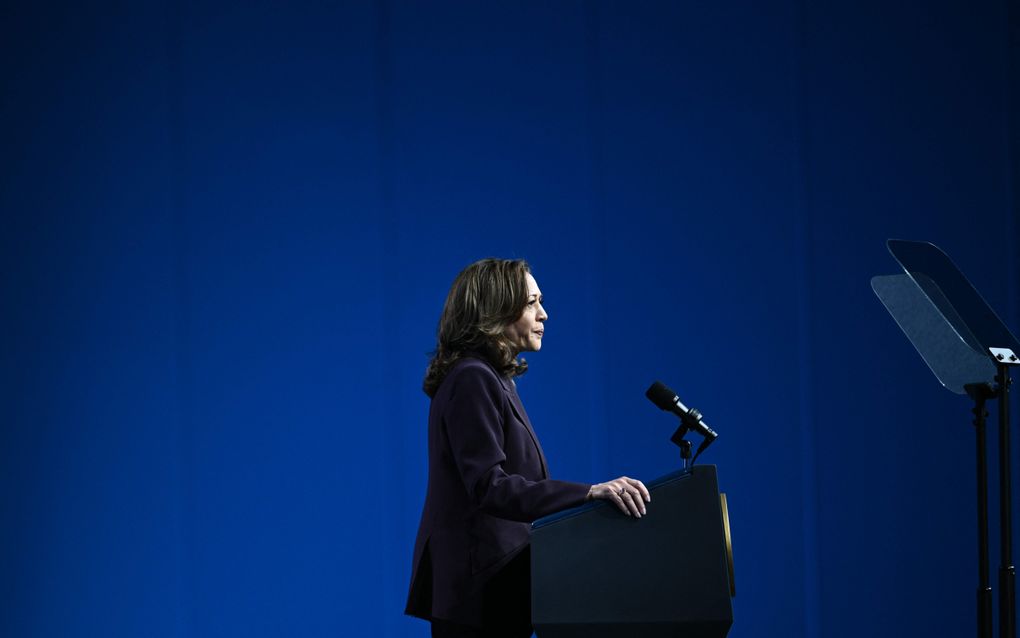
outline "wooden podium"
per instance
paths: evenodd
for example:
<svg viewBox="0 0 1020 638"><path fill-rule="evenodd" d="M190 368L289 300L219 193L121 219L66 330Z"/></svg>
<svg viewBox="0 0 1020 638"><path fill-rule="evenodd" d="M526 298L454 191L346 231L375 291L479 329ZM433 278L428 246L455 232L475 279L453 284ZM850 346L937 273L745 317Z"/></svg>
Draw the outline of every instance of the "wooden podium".
<svg viewBox="0 0 1020 638"><path fill-rule="evenodd" d="M531 543L532 579L532 619L538 638L724 638L732 625L733 568L725 495L719 492L715 465L695 466L690 473L671 473L648 484L652 497L647 516L637 519L625 516L612 504L599 501L535 521Z"/></svg>

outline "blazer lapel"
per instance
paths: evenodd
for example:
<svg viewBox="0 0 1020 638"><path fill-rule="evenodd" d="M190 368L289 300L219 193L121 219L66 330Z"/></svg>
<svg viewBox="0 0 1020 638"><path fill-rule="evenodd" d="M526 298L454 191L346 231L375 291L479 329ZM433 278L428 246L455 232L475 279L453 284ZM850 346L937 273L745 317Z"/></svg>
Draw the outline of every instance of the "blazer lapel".
<svg viewBox="0 0 1020 638"><path fill-rule="evenodd" d="M521 401L516 391L516 385L513 380L505 377L501 374L483 357L479 353L469 352L467 355L480 360L487 364L493 371L501 383L510 401L510 405L518 418L525 426L538 452L541 468L543 478L548 479L549 475L545 456L540 444Z"/></svg>
<svg viewBox="0 0 1020 638"><path fill-rule="evenodd" d="M524 424L538 452L542 470L543 478L549 478L547 463L542 448L530 422L530 420L518 395L513 380L508 380L508 383L504 381L504 388L507 392L509 396L511 406L517 416Z"/></svg>

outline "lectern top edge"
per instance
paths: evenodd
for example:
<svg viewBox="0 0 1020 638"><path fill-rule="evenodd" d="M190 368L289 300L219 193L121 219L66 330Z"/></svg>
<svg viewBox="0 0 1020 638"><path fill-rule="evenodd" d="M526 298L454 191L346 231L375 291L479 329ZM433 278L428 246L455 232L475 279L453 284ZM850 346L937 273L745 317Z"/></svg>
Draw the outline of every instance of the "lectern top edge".
<svg viewBox="0 0 1020 638"><path fill-rule="evenodd" d="M534 530L559 521L565 519L580 515L588 511L602 507L614 507L611 503L601 500L596 500L580 506L552 514L537 520L531 525ZM646 488L651 489L675 481L689 478L696 471L703 470L708 467L712 473L716 472L716 465L701 465L687 470L678 470L661 476L647 483Z"/></svg>

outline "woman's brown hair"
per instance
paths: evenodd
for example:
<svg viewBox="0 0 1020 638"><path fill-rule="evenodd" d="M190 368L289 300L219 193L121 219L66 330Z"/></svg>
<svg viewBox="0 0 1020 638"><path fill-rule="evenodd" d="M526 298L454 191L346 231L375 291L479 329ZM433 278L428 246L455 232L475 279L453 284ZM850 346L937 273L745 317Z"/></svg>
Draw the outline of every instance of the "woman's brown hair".
<svg viewBox="0 0 1020 638"><path fill-rule="evenodd" d="M478 353L505 376L519 376L527 370L527 362L518 358L504 334L505 328L520 318L528 302L527 274L531 271L526 261L488 258L473 263L460 272L450 288L438 325L436 348L432 355L423 383L423 390L429 397L433 397L453 364L468 352Z"/></svg>

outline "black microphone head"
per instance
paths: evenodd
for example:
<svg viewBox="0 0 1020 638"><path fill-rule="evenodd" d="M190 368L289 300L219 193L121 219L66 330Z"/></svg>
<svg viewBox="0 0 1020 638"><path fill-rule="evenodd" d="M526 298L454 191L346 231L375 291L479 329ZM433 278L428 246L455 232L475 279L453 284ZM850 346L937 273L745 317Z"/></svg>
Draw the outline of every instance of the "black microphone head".
<svg viewBox="0 0 1020 638"><path fill-rule="evenodd" d="M659 408L666 411L670 411L674 409L677 395L670 389L661 382L657 381L650 386L646 392L646 397Z"/></svg>

